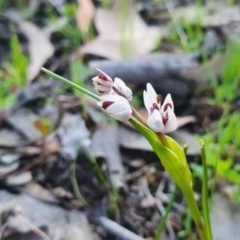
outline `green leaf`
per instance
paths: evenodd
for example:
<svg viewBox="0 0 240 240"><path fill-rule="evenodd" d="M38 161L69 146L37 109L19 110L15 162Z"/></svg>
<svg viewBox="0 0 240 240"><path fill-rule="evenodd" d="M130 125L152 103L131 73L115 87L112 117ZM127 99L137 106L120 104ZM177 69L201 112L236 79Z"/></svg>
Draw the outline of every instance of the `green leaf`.
<svg viewBox="0 0 240 240"><path fill-rule="evenodd" d="M177 142L171 138L167 136L164 137L166 137L170 147L173 152L177 154L180 159L181 159L184 164L188 165L183 149L179 146Z"/></svg>
<svg viewBox="0 0 240 240"><path fill-rule="evenodd" d="M186 159L183 150L178 146L176 142L169 137L166 138L170 147L172 147L172 149L166 147L161 144L160 141L157 136L156 133L147 128L139 122L135 120L130 121L142 135L144 135L149 142L153 148L154 152L157 154L161 161L164 167L170 174L176 183L180 188L181 189L185 189L186 185L191 186L192 182L192 179L190 171L186 163Z"/></svg>
<svg viewBox="0 0 240 240"><path fill-rule="evenodd" d="M227 171L225 175L226 175L226 178L233 183L238 184L240 183L240 175L238 171L235 170L237 169L232 169L228 171Z"/></svg>
<svg viewBox="0 0 240 240"><path fill-rule="evenodd" d="M185 157L183 151L181 151L175 142L168 137L167 141L168 147L162 145L160 141L155 132L152 131L133 118L129 120L133 126L148 140L152 147L155 153L156 153L164 167L169 173L182 192L184 196L192 215L196 225L199 234L202 240L208 240L209 238L206 233L206 230L203 223L194 195L192 187L192 176ZM172 149L168 148L169 147L172 147Z"/></svg>
<svg viewBox="0 0 240 240"><path fill-rule="evenodd" d="M216 171L217 169L217 173L221 176L226 176L226 171L227 173L228 169L229 171L233 163L232 159L228 159L226 160L218 161Z"/></svg>
<svg viewBox="0 0 240 240"><path fill-rule="evenodd" d="M201 140L201 153L203 169L202 182L202 208L203 216L207 234L209 239L212 239L212 233L210 221L210 215L208 197L208 173L206 155L204 142L205 141Z"/></svg>

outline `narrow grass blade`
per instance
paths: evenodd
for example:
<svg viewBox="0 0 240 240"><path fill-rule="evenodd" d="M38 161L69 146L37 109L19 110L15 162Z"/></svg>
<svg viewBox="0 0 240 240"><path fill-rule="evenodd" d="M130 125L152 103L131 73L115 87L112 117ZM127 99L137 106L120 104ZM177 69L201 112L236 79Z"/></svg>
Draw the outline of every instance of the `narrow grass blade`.
<svg viewBox="0 0 240 240"><path fill-rule="evenodd" d="M202 194L202 209L203 217L207 234L209 239L212 240L212 233L210 219L210 215L208 197L208 176L206 159L206 155L204 142L202 139L200 143L201 145L201 154L203 167L203 171Z"/></svg>
<svg viewBox="0 0 240 240"><path fill-rule="evenodd" d="M96 159L93 155L89 150L90 149L85 148L85 151L90 159L90 160L93 165L95 171L98 177L98 178L103 185L107 187L111 186L110 185L106 179L101 169L98 164Z"/></svg>
<svg viewBox="0 0 240 240"><path fill-rule="evenodd" d="M70 174L71 174L70 176L73 188L73 191L75 196L79 201L80 202L85 206L88 206L88 204L84 199L79 190L79 189L76 177L76 159L71 163L70 168Z"/></svg>
<svg viewBox="0 0 240 240"><path fill-rule="evenodd" d="M154 238L154 240L159 240L161 236L163 231L166 224L167 219L170 212L172 208L172 207L177 195L178 189L177 185L175 185L175 187L169 203L168 204L168 205L166 209L165 215L162 218L158 226L156 234Z"/></svg>

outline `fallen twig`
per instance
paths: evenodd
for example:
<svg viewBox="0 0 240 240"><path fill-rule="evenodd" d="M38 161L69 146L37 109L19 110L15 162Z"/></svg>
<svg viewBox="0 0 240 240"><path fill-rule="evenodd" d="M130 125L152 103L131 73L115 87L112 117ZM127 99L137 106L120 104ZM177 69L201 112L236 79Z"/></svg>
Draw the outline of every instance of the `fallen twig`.
<svg viewBox="0 0 240 240"><path fill-rule="evenodd" d="M115 222L103 216L99 217L98 216L97 222L108 231L114 235L118 237L123 240L143 240L145 239L141 237L132 232L125 228L121 226Z"/></svg>

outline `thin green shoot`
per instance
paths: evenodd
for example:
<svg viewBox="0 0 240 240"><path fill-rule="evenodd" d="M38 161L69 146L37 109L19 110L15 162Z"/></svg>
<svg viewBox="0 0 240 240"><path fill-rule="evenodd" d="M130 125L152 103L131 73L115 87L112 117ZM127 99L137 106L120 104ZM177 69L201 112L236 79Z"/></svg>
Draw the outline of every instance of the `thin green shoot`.
<svg viewBox="0 0 240 240"><path fill-rule="evenodd" d="M106 179L96 159L92 154L87 148L85 148L85 152L86 152L90 160L93 165L93 166L98 178L103 185L109 187L109 183Z"/></svg>
<svg viewBox="0 0 240 240"><path fill-rule="evenodd" d="M80 191L79 190L79 189L76 177L76 160L78 159L74 159L71 164L70 167L70 176L73 188L73 191L75 196L79 201L81 203L86 206L88 206L88 204L84 199Z"/></svg>
<svg viewBox="0 0 240 240"><path fill-rule="evenodd" d="M77 12L78 7L77 3L69 3L64 5L63 4L62 15L69 18L75 17Z"/></svg>
<svg viewBox="0 0 240 240"><path fill-rule="evenodd" d="M132 47L133 42L130 42L126 43L126 39L131 39L131 37L127 35L131 33L131 31L128 31L128 28L131 29L133 28L133 18L130 14L130 16L128 16L128 12L129 10L128 5L130 4L128 0L122 0L122 2L120 12L119 26L120 30L120 46L119 46L122 57L125 58L130 56L131 52L130 50ZM126 24L126 18L128 18L128 27Z"/></svg>
<svg viewBox="0 0 240 240"><path fill-rule="evenodd" d="M76 10L77 12L78 7L76 3L72 4L66 4L64 5L60 14L62 19L66 19L66 24L62 25L59 31L62 34L66 37L66 41L63 42L63 45L64 49L67 53L70 51L79 47L81 43L82 39L82 35L78 28L78 27L75 20ZM54 8L48 5L45 9L46 19L46 24L49 25L57 25L59 18Z"/></svg>
<svg viewBox="0 0 240 240"><path fill-rule="evenodd" d="M7 109L13 105L16 99L16 95L15 92L20 88L25 86L27 78L27 74L28 58L22 54L21 45L16 34L11 35L10 44L10 58L9 62L4 62L3 65L3 70L0 71L1 84L0 93L0 109Z"/></svg>
<svg viewBox="0 0 240 240"><path fill-rule="evenodd" d="M229 40L227 44L227 47L224 60L224 64L222 74L222 79L220 87L220 89L224 88L225 90L225 91L221 91L219 95L217 91L216 93L218 99L219 97L218 101L221 101L225 99L230 103L232 102L237 94L237 90L239 85L240 71L239 64L238 64L240 60L240 45L234 37L233 36L233 40ZM231 91L231 94L226 94L226 89L227 86L229 90L230 93ZM228 97L231 96L231 98Z"/></svg>
<svg viewBox="0 0 240 240"><path fill-rule="evenodd" d="M111 194L112 192L111 197L110 208L109 210L112 215L115 211L117 207L117 205L119 194L119 188L117 187L115 187L113 188Z"/></svg>
<svg viewBox="0 0 240 240"><path fill-rule="evenodd" d="M163 217L162 217L157 229L154 239L155 240L159 240L165 227L167 219L168 219L168 216L172 208L175 201L177 195L178 189L177 185L175 185L174 190L172 194L171 198L167 206L166 211Z"/></svg>
<svg viewBox="0 0 240 240"><path fill-rule="evenodd" d="M212 240L212 233L210 219L210 214L208 198L208 173L206 155L205 146L203 140L200 142L201 146L201 153L203 168L203 175L202 180L203 178L202 187L201 195L202 201L202 212L205 226L207 235L210 240Z"/></svg>
<svg viewBox="0 0 240 240"><path fill-rule="evenodd" d="M26 85L25 84L27 79L27 74L26 70L29 62L27 57L25 57L22 53L21 47L20 43L16 34L13 34L11 37L10 42L11 62L8 64L12 66L11 68L9 65L10 70L12 74L15 79L15 82L18 87L22 87Z"/></svg>
<svg viewBox="0 0 240 240"><path fill-rule="evenodd" d="M183 220L184 230L180 230L182 231L178 232L177 237L180 238L184 238L184 240L187 236L187 239L197 239L193 237L192 226L192 220L193 220L191 215L188 209L186 209L186 216L185 214L181 214L185 216L183 216Z"/></svg>

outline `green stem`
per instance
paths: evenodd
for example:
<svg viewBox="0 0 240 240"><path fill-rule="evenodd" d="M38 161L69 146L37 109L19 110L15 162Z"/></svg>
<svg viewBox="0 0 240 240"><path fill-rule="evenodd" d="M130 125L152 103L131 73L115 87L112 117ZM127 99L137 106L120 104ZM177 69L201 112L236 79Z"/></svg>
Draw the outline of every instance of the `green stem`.
<svg viewBox="0 0 240 240"><path fill-rule="evenodd" d="M98 101L100 101L100 97L99 96L84 88L79 86L71 81L69 81L69 80L58 75L50 71L45 68L42 67L41 70L46 73L50 76L57 79L66 84L77 89L83 93L93 98Z"/></svg>

